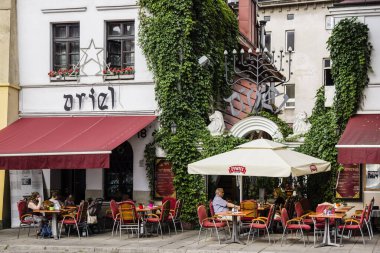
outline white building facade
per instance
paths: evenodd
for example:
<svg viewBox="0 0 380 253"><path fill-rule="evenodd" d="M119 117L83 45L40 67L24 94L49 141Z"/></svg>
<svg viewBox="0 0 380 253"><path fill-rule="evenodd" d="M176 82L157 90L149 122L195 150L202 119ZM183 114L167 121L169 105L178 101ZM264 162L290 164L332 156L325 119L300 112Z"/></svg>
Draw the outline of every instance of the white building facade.
<svg viewBox="0 0 380 253"><path fill-rule="evenodd" d="M297 114L301 112L305 112L310 116L314 105L316 92L322 85L327 85L327 91L332 84L330 76L330 66L329 53L326 47L326 43L331 33L332 28L327 23L329 12L328 7L332 5L332 0L324 0L312 1L308 0L298 1L270 1L259 1L259 20L266 20L266 46L269 51L275 50L276 54L282 49L286 52L290 47L293 51L291 66L291 70L292 74L288 82L283 86L278 88L279 91L287 94L289 98L280 117L287 123L293 123ZM288 65L285 65L283 74L287 77L289 76L286 70ZM332 96L327 102L332 104ZM276 105L279 106L281 101L277 101Z"/></svg>
<svg viewBox="0 0 380 253"><path fill-rule="evenodd" d="M114 116L127 117L131 116L154 117L158 107L155 100L153 76L149 71L141 49L138 44L139 8L135 0L69 0L65 1L53 0L18 0L18 14L20 87L20 118L37 117L87 117ZM156 126L156 121L149 121L150 123L134 130L133 136L126 140L128 148L122 159L128 160L125 164L117 165L130 167L124 172L122 167L113 172L114 163L111 156L111 167L107 169L100 168L82 169L81 175L77 176L77 170L43 169L47 191L58 189L64 194L81 189L86 189L79 198L98 197L110 198L117 194L128 194L132 198L142 203L149 199L150 190L145 168L144 153L145 146L153 139L152 134ZM127 192L123 192L121 184L130 184ZM120 177L116 176L117 172L124 175Z"/></svg>

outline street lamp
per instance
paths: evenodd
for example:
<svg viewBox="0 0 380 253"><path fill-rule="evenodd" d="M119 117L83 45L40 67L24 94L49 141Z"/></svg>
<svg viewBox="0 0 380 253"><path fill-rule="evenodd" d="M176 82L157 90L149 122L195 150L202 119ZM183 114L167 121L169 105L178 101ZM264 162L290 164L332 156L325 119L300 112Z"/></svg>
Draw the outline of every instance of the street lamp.
<svg viewBox="0 0 380 253"><path fill-rule="evenodd" d="M232 50L233 60L233 75L229 77L229 68L228 64L229 54L227 50L224 51L225 59L225 74L226 82L230 85L240 84L242 81L246 80L252 87L248 90L244 90L242 93L246 92L247 96L255 93L255 105L248 104L251 110L257 112L264 108L274 111L271 105L274 101L274 98L282 94L277 91L276 87L287 83L292 75L291 68L293 50L290 46L285 53L284 49L280 49L278 55L274 49L271 53L265 46L265 29L266 21L259 21L259 41L258 46L254 52L250 47L247 51L241 49L239 53L234 49ZM285 104L289 97L284 93L284 100L274 113L278 113ZM285 72L283 61L287 62L287 79L281 72ZM232 94L230 98L224 99L226 101L232 103L232 99L240 95L236 94ZM254 88L252 84L257 84Z"/></svg>
<svg viewBox="0 0 380 253"><path fill-rule="evenodd" d="M175 122L172 122L171 127L170 125L171 129L171 133L173 134L176 134L177 128L177 126Z"/></svg>

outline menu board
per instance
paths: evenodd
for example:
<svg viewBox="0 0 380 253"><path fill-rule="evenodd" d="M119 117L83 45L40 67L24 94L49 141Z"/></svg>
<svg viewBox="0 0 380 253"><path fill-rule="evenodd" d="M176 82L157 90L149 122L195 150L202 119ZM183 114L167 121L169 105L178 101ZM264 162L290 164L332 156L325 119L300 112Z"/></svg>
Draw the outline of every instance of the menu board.
<svg viewBox="0 0 380 253"><path fill-rule="evenodd" d="M361 176L360 169L359 165L342 165L344 166L344 170L340 171L338 175L337 179L336 198L354 200L360 200L361 198Z"/></svg>
<svg viewBox="0 0 380 253"><path fill-rule="evenodd" d="M373 190L377 191L380 190L380 164L366 164L366 177L365 190Z"/></svg>
<svg viewBox="0 0 380 253"><path fill-rule="evenodd" d="M174 176L172 172L172 164L168 161L165 159L161 159L161 158L156 160L155 173L155 196L153 197L160 198L169 196L171 197L175 197L175 189L173 184L173 180Z"/></svg>

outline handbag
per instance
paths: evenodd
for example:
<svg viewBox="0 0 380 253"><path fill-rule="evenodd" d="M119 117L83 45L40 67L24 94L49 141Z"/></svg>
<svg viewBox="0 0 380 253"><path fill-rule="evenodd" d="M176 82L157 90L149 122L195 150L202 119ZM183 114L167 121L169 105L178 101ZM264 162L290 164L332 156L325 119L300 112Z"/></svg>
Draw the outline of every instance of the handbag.
<svg viewBox="0 0 380 253"><path fill-rule="evenodd" d="M97 224L97 216L93 216L89 215L89 212L87 212L87 224Z"/></svg>

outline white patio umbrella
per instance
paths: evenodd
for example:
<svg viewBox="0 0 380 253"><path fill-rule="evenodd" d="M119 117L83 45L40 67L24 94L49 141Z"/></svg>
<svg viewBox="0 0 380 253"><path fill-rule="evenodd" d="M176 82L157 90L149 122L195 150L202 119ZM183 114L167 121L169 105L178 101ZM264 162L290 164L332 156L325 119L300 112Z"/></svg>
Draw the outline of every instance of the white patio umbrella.
<svg viewBox="0 0 380 253"><path fill-rule="evenodd" d="M234 150L219 154L190 164L188 164L188 174L218 175L225 175L238 176L240 186L242 185L242 176L271 177L279 177L300 176L329 171L331 168L331 163L320 159L294 151L287 149L288 146L265 139L259 139L240 145ZM240 199L242 199L242 187L238 187L240 188Z"/></svg>
<svg viewBox="0 0 380 253"><path fill-rule="evenodd" d="M265 139L259 139L244 144L231 151L223 153L195 162L188 165L188 173L193 174L216 175L256 176L257 177L277 177L300 176L318 173L331 170L331 163L323 160L291 150L287 149L288 146Z"/></svg>

